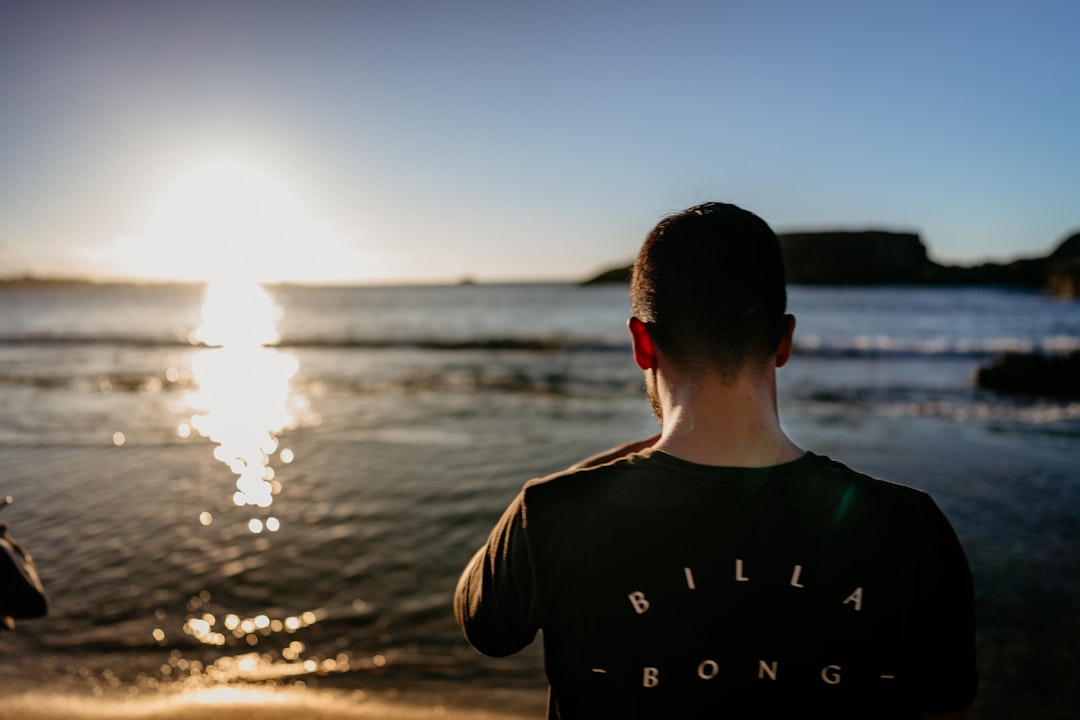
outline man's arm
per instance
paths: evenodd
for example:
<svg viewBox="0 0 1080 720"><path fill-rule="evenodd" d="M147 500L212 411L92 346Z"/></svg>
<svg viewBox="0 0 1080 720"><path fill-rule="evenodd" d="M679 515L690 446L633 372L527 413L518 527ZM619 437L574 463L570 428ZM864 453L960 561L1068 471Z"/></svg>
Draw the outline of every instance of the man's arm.
<svg viewBox="0 0 1080 720"><path fill-rule="evenodd" d="M474 648L487 655L504 656L519 651L532 642L539 628L531 552L525 527L525 498L523 490L509 506L483 546L467 565L456 587L454 602L455 616L467 639ZM570 469L581 469L602 465L650 447L660 438L656 435L629 442L577 463Z"/></svg>
<svg viewBox="0 0 1080 720"><path fill-rule="evenodd" d="M599 466L638 452L653 446L660 439L660 433L649 437L625 443L598 454L585 459L573 465L570 469L575 470Z"/></svg>
<svg viewBox="0 0 1080 720"><path fill-rule="evenodd" d="M455 616L467 639L474 648L485 655L500 657L516 653L532 642L538 629L534 599L533 572L528 540L524 528L524 497L522 493L511 503L490 535L486 544L480 548L466 567L456 587L454 602Z"/></svg>
<svg viewBox="0 0 1080 720"><path fill-rule="evenodd" d="M923 707L943 710L967 706L953 712L923 712L920 717L924 720L965 720L970 717L978 689L975 644L975 602L974 583L966 556L954 529L942 511L927 495L928 516L920 529L919 565L920 571L920 613L917 621L915 642L922 652L919 664L922 675L920 693Z"/></svg>

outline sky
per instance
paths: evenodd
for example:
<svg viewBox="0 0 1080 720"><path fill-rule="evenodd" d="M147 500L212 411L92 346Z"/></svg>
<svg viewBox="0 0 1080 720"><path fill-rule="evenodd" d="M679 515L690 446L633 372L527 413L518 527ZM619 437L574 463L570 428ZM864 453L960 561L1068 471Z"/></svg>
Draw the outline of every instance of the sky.
<svg viewBox="0 0 1080 720"><path fill-rule="evenodd" d="M964 264L1045 255L1080 226L1080 2L961 0L848 1L720 0L709 2L311 0L115 1L0 0L0 274L201 280L237 272L265 281L366 283L578 279L631 260L648 229L668 213L708 200L734 202L762 216L776 231L882 228L918 232L935 261Z"/></svg>

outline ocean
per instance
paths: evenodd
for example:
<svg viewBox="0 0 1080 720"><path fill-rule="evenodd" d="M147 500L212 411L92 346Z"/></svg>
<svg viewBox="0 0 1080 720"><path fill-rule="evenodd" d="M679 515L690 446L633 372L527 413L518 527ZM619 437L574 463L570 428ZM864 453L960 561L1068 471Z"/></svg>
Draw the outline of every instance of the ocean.
<svg viewBox="0 0 1080 720"><path fill-rule="evenodd" d="M308 712L311 717L402 717L407 704L420 716L542 717L545 687L539 647L506 659L483 658L466 645L452 617L451 598L459 572L523 482L657 429L627 340L627 287L551 283L404 287L33 285L0 286L0 493L15 499L0 515L33 555L52 603L50 615L0 634L0 717L80 717L107 702L133 717L196 717L226 690L328 698L352 708ZM866 472L930 491L953 523L971 561L978 593L981 718L1072 718L1080 702L1080 401L1001 395L974 386L974 373L1004 350L1057 352L1080 348L1080 304L1012 288L793 287L788 304L798 320L795 356L780 372L780 412L786 430L798 444ZM205 702L162 711L155 703L192 693ZM264 695L247 716L271 717Z"/></svg>

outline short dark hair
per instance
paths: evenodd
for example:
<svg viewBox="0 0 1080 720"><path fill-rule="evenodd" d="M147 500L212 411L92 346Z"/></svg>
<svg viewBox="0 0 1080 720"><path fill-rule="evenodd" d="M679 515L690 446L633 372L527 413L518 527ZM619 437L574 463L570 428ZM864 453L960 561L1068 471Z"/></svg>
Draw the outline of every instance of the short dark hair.
<svg viewBox="0 0 1080 720"><path fill-rule="evenodd" d="M674 361L689 370L707 370L730 378L749 360L763 360L775 354L783 337L787 298L784 267L779 240L768 224L755 214L731 204L711 202L695 206L663 218L646 237L633 267L631 283L631 307L635 316L648 325L654 341Z"/></svg>

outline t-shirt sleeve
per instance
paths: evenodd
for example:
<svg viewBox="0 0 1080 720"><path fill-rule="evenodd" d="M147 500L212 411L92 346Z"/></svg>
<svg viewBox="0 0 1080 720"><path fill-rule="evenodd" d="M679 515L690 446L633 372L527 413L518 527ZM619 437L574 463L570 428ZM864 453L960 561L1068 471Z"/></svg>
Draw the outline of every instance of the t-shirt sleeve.
<svg viewBox="0 0 1080 720"><path fill-rule="evenodd" d="M974 702L978 687L975 648L974 584L967 559L954 529L937 505L927 496L930 507L919 545L920 597L921 616L918 620L918 639L913 659L919 671L918 702L921 712L950 713L966 709Z"/></svg>
<svg viewBox="0 0 1080 720"><path fill-rule="evenodd" d="M539 628L536 612L534 576L531 556L526 529L524 490L508 507L490 535L486 544L480 548L466 567L457 585L454 606L457 620L470 644L484 655L500 657L518 652L532 642Z"/></svg>

